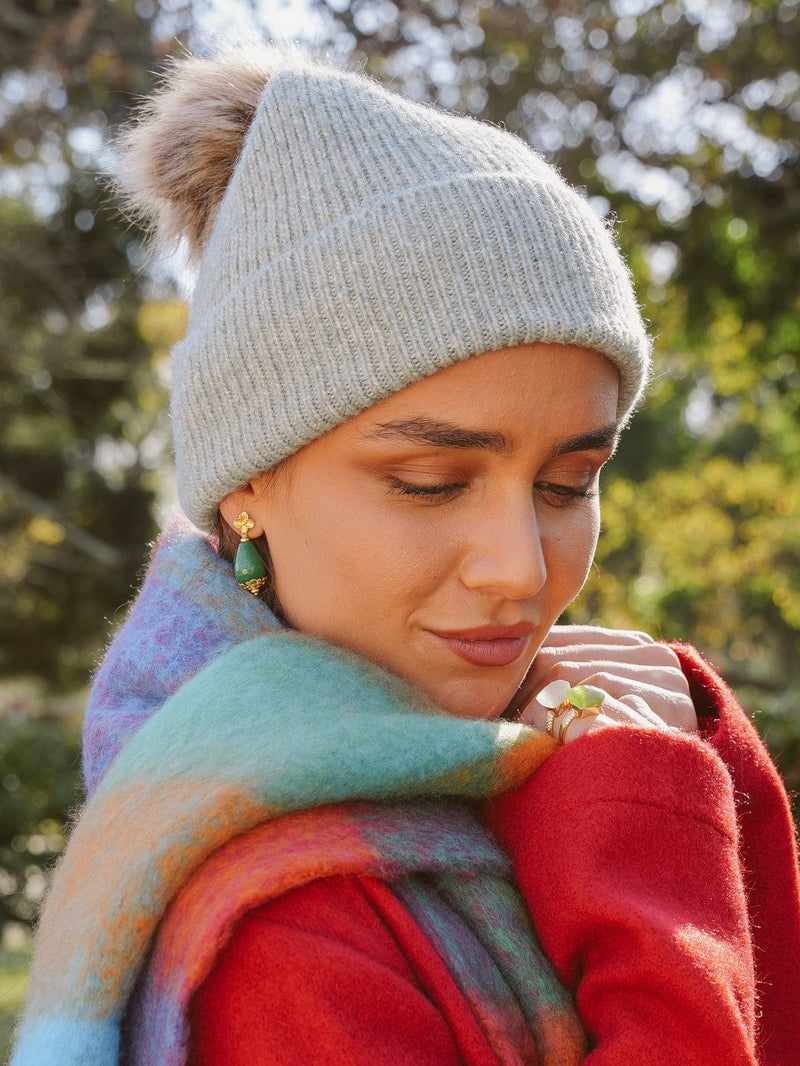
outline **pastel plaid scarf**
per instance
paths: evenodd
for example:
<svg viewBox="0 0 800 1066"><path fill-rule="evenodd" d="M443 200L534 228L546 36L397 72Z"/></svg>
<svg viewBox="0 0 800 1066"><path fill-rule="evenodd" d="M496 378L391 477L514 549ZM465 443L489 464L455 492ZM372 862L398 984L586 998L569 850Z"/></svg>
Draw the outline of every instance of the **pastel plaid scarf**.
<svg viewBox="0 0 800 1066"><path fill-rule="evenodd" d="M141 1066L177 1066L186 1062L188 1004L241 913L297 885L329 874L371 874L389 881L443 957L501 1063L576 1064L584 1052L584 1038L574 1008L536 942L505 857L474 814L474 801L505 791L529 776L552 750L551 739L520 725L457 719L442 713L409 686L350 653L280 629L263 605L236 587L229 567L198 534L174 528L158 545L141 593L96 679L87 716L86 770L90 795L57 872L40 922L30 993L11 1066L115 1066L121 1060L121 1026L125 1018L130 1061Z"/></svg>

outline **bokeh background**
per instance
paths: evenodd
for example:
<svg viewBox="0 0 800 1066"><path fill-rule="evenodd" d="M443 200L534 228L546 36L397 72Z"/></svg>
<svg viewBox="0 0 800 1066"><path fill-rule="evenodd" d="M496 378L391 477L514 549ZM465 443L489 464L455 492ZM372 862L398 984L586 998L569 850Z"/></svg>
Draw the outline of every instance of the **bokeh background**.
<svg viewBox="0 0 800 1066"><path fill-rule="evenodd" d="M30 930L70 815L81 799L78 738L86 685L110 632L123 616L153 537L174 510L166 400L169 349L185 327L179 258L159 269L148 262L143 234L118 214L103 177L110 165L108 137L173 54L208 51L215 36L241 41L288 34L357 64L399 92L506 126L553 160L616 227L657 343L654 385L604 480L604 531L593 576L568 618L691 640L722 670L765 737L791 789L800 787L800 418L800 0L466 0L296 0L292 4L169 0L5 0L0 7L0 930L0 1055L25 985Z"/></svg>

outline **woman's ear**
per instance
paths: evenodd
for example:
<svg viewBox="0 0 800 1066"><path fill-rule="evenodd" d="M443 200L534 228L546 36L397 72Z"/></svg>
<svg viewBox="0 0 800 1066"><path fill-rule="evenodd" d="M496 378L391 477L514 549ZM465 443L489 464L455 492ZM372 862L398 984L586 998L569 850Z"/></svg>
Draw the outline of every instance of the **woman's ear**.
<svg viewBox="0 0 800 1066"><path fill-rule="evenodd" d="M287 468L287 460L256 475L247 482L227 495L219 504L219 510L224 520L231 528L235 528L234 521L242 511L246 512L254 524L250 532L250 539L255 539L265 534L270 510L275 504L275 495L273 485L278 471Z"/></svg>
<svg viewBox="0 0 800 1066"><path fill-rule="evenodd" d="M235 529L234 520L245 510L254 524L249 533L249 539L256 539L264 534L263 500L254 486L258 479L252 481L238 488L226 496L219 504L219 510L224 520L231 528Z"/></svg>

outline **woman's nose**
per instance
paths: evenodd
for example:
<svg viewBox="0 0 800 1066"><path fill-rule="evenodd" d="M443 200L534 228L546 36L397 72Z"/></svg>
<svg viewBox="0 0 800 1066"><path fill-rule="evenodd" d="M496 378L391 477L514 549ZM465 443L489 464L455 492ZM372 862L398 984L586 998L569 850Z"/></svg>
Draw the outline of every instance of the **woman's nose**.
<svg viewBox="0 0 800 1066"><path fill-rule="evenodd" d="M498 593L510 599L526 599L538 593L546 582L547 572L544 552L534 506L529 499L526 505L514 509L500 508L494 513L484 513L476 523L467 549L462 557L459 575L462 582L467 588Z"/></svg>

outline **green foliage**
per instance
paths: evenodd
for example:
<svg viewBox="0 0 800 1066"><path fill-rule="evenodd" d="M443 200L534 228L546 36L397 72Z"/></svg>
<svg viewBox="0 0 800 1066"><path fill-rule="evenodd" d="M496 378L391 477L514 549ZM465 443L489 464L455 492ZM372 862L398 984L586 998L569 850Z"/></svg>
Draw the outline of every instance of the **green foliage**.
<svg viewBox="0 0 800 1066"><path fill-rule="evenodd" d="M35 918L48 881L50 868L63 847L69 811L81 800L80 781L79 724L76 717L50 714L32 716L24 710L10 713L6 711L0 719L0 900L0 931L28 926Z"/></svg>
<svg viewBox="0 0 800 1066"><path fill-rule="evenodd" d="M17 1014L22 1006L28 983L27 975L28 959L26 952L8 952L0 949L0 1061L8 1062L10 1055L13 1030Z"/></svg>
<svg viewBox="0 0 800 1066"><path fill-rule="evenodd" d="M149 296L144 278L131 270L142 258L141 238L112 210L101 171L107 125L122 122L135 95L151 88L151 69L164 50L153 35L156 6L120 0L112 4L71 3L5 6L0 14L0 231L0 519L0 674L33 674L62 689L85 683L109 619L127 600L146 541L155 533L151 507L157 485L155 469L165 457L167 430L163 390L156 378L156 350L142 329L143 306Z"/></svg>

